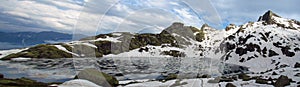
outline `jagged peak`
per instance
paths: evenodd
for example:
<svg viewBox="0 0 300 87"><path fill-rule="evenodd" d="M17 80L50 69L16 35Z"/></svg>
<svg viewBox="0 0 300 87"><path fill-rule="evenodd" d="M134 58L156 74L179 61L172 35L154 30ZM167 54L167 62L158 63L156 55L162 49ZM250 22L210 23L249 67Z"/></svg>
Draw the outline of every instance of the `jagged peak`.
<svg viewBox="0 0 300 87"><path fill-rule="evenodd" d="M274 17L282 18L280 16L270 10L268 10L264 15L259 17L258 21L264 21L269 24L272 24L276 22L274 21L273 18Z"/></svg>
<svg viewBox="0 0 300 87"><path fill-rule="evenodd" d="M259 17L258 22L262 21L266 24L275 24L279 26L284 28L295 29L299 29L300 27L300 22L296 20L291 19L283 18L270 10L268 11L264 14L265 15Z"/></svg>

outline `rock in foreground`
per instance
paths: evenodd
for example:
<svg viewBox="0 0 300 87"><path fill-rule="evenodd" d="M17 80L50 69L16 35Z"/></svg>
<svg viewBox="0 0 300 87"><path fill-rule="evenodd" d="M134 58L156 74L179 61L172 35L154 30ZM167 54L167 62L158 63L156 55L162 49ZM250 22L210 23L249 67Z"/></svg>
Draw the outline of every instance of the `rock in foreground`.
<svg viewBox="0 0 300 87"><path fill-rule="evenodd" d="M114 77L110 75L106 74L95 69L87 69L80 71L78 75L74 78L83 79L84 79L92 82L100 86L108 87L117 86L118 84L118 80Z"/></svg>
<svg viewBox="0 0 300 87"><path fill-rule="evenodd" d="M281 75L275 83L275 85L273 86L278 87L283 87L289 85L290 85L290 81L288 77L286 76Z"/></svg>

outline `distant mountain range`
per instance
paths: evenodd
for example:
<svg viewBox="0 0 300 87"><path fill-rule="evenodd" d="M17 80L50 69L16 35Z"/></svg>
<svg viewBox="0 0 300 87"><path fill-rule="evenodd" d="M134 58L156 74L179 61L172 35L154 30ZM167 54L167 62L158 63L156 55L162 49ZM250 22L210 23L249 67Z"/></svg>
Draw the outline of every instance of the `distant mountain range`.
<svg viewBox="0 0 300 87"><path fill-rule="evenodd" d="M45 31L41 32L16 32L12 33L0 32L0 44L3 46L0 46L0 50L7 49L17 48L21 48L38 44L53 43L64 42L68 42L72 40L73 35L71 34L62 33L49 31ZM76 35L83 38L83 37L87 37L83 35Z"/></svg>

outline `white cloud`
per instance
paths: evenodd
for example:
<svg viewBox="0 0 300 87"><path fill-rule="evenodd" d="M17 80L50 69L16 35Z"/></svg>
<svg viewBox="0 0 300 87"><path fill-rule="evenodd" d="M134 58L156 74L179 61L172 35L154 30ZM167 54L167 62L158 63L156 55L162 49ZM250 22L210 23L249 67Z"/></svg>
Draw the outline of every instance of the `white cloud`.
<svg viewBox="0 0 300 87"><path fill-rule="evenodd" d="M0 2L0 25L5 27L0 28L2 30L9 31L10 28L13 31L41 31L48 30L90 34L114 32L117 31L140 32L154 32L167 27L173 22L177 22L178 21L183 22L188 25L199 27L204 23L210 23L218 28L219 24L228 22L237 24L241 24L250 21L256 21L258 17L266 11L270 9L284 17L300 20L300 13L297 7L298 5L296 0L284 1L276 0L269 3L271 1L258 1L260 0L252 1L228 0L171 0L173 1L165 0L89 0L52 0L48 1L14 0L6 0Z"/></svg>
<svg viewBox="0 0 300 87"><path fill-rule="evenodd" d="M34 1L19 1L11 0L3 3L7 3L9 4L3 4L2 7L5 8L7 7L9 8L3 10L1 13L9 16L6 16L13 20L20 20L18 21L10 21L13 22L22 22L25 26L25 24L32 25L37 25L36 27L44 28L59 29L62 31L67 31L71 30L73 25L76 21L77 16L79 15L79 11L75 10L73 9L75 8L69 9L59 9L58 7L51 5L49 5ZM59 1L60 5L66 5L69 7L75 7L79 9L79 6L76 7L76 5L66 4L66 2L63 3ZM9 5L10 6L13 5L9 3L13 3L14 3L13 8L8 7Z"/></svg>
<svg viewBox="0 0 300 87"><path fill-rule="evenodd" d="M257 21L258 17L268 10L271 10L281 16L287 18L295 19L300 20L300 12L298 8L298 3L300 3L300 1L298 0L276 0L272 1L258 0L247 1L239 0L211 0L212 3L214 7L216 7L217 10L221 17L223 21L223 22L227 21L231 23L238 24L242 24L249 21Z"/></svg>

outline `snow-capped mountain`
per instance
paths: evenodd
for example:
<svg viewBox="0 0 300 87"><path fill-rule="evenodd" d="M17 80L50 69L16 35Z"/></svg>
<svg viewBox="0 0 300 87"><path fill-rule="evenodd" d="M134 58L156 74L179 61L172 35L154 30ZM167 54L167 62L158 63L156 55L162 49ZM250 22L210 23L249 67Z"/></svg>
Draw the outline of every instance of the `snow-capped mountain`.
<svg viewBox="0 0 300 87"><path fill-rule="evenodd" d="M220 58L227 62L246 66L251 67L252 71L263 72L274 69L278 69L282 66L292 66L298 61L300 61L299 54L300 29L299 27L300 25L298 21L283 18L270 11L269 11L260 17L258 22L250 22L245 24L238 27L232 28L232 30L237 30L236 32L230 35L224 39L220 45L220 50L226 54Z"/></svg>

